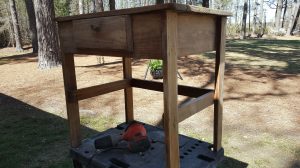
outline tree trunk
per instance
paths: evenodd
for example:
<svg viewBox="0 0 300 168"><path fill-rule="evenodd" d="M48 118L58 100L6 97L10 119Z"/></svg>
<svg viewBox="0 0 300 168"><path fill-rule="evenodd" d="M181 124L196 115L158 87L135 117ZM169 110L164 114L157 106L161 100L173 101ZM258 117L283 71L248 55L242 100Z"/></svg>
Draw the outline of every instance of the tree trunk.
<svg viewBox="0 0 300 168"><path fill-rule="evenodd" d="M265 30L264 25L264 7L263 9L264 4L264 0L261 0L260 3L260 8L259 12L260 10L259 15L259 34L258 36L259 38L263 36L264 32L264 28Z"/></svg>
<svg viewBox="0 0 300 168"><path fill-rule="evenodd" d="M248 20L248 28L249 36L251 36L251 2L252 1L248 0L248 17L249 15Z"/></svg>
<svg viewBox="0 0 300 168"><path fill-rule="evenodd" d="M163 4L164 2L164 0L156 0L156 4Z"/></svg>
<svg viewBox="0 0 300 168"><path fill-rule="evenodd" d="M36 23L36 19L34 9L34 5L32 0L25 0L25 3L28 16L29 24L30 34L32 43L33 53L37 53L38 51L38 45L37 34Z"/></svg>
<svg viewBox="0 0 300 168"><path fill-rule="evenodd" d="M288 28L287 29L286 35L292 35L292 33L295 27L294 25L298 24L297 23L297 14L299 18L299 13L300 7L299 7L300 5L300 0L298 0L299 1L298 3L297 1L297 0L295 0L294 0L293 4L293 8L290 15Z"/></svg>
<svg viewBox="0 0 300 168"><path fill-rule="evenodd" d="M297 25L298 19L299 21L300 9L300 4L299 1L297 7L298 5L297 9L298 8L295 19L294 20L293 26L291 31L291 35L293 35L293 31L294 31Z"/></svg>
<svg viewBox="0 0 300 168"><path fill-rule="evenodd" d="M282 12L283 0L277 0L276 17L275 15L275 29L277 33L281 27L281 18Z"/></svg>
<svg viewBox="0 0 300 168"><path fill-rule="evenodd" d="M79 0L78 2L79 8L79 14L83 14L84 12L84 7L83 0Z"/></svg>
<svg viewBox="0 0 300 168"><path fill-rule="evenodd" d="M203 0L202 5L204 7L209 8L209 0Z"/></svg>
<svg viewBox="0 0 300 168"><path fill-rule="evenodd" d="M283 17L281 28L284 28L285 19L286 15L287 7L288 3L287 5L287 0L285 0L284 3L284 8L283 6L284 10L283 15L282 19Z"/></svg>
<svg viewBox="0 0 300 168"><path fill-rule="evenodd" d="M115 10L115 0L109 0L109 4L110 10Z"/></svg>
<svg viewBox="0 0 300 168"><path fill-rule="evenodd" d="M15 0L9 0L10 8L11 17L13 26L14 38L15 36L16 50L19 51L23 51L21 43L21 36L19 26L17 13L16 9Z"/></svg>
<svg viewBox="0 0 300 168"><path fill-rule="evenodd" d="M255 0L254 4L254 8L253 21L253 34L255 35L257 31L257 20L258 22L257 17L258 19L257 14L257 5L258 7L257 3L258 4L257 0Z"/></svg>
<svg viewBox="0 0 300 168"><path fill-rule="evenodd" d="M104 11L103 0L95 0L96 2L96 12L103 12Z"/></svg>
<svg viewBox="0 0 300 168"><path fill-rule="evenodd" d="M96 0L91 0L91 12L94 13L96 12Z"/></svg>
<svg viewBox="0 0 300 168"><path fill-rule="evenodd" d="M34 4L36 19L37 28L38 40L38 67L41 69L45 69L55 67L61 64L61 60L58 42L57 29L56 24L54 21L55 14L54 11L54 6L53 1L35 0L34 0Z"/></svg>
<svg viewBox="0 0 300 168"><path fill-rule="evenodd" d="M239 0L236 0L236 4L235 13L235 24L238 25L238 18L239 4Z"/></svg>
<svg viewBox="0 0 300 168"><path fill-rule="evenodd" d="M241 38L244 39L246 38L246 29L247 15L248 4L247 1L249 0L244 0L243 15L242 23Z"/></svg>

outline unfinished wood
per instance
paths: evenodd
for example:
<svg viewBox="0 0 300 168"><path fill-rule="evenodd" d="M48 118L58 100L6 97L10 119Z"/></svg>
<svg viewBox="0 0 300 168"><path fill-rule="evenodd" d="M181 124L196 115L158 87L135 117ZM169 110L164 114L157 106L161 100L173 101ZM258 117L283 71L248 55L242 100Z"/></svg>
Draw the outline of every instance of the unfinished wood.
<svg viewBox="0 0 300 168"><path fill-rule="evenodd" d="M125 104L126 122L129 123L129 122L134 120L133 105L133 94L132 87L128 87L124 89L125 103ZM123 58L123 73L124 79L129 80L131 80L132 76L131 58Z"/></svg>
<svg viewBox="0 0 300 168"><path fill-rule="evenodd" d="M70 131L70 135L71 147L78 147L81 143L80 122L79 109L78 102L75 96L71 94L73 92L77 90L76 77L75 72L74 59L73 55L62 54L62 65L63 71L64 85L65 91L66 105L68 121Z"/></svg>
<svg viewBox="0 0 300 168"><path fill-rule="evenodd" d="M145 14L133 15L132 18L133 25L132 26L133 30L134 52L134 58L140 58L157 59L161 58L162 53L162 43L161 39L162 39L161 27L162 17L160 13L153 13L155 14L149 13L151 14Z"/></svg>
<svg viewBox="0 0 300 168"><path fill-rule="evenodd" d="M146 89L150 90L163 92L163 83L160 82L148 81L137 79L132 79L131 82L132 87L143 88L141 89ZM178 95L188 96L189 97L193 97L195 98L207 93L211 92L213 90L208 89L204 89L188 86L178 85Z"/></svg>
<svg viewBox="0 0 300 168"><path fill-rule="evenodd" d="M73 25L72 21L68 21L70 22L63 22L58 24L59 37L60 41L60 47L64 52L65 53L74 53L75 51L74 43L73 32Z"/></svg>
<svg viewBox="0 0 300 168"><path fill-rule="evenodd" d="M98 55L106 56L119 57L132 57L132 52L124 50L108 49L97 49L85 48L81 48L79 49L75 49L77 50L70 53L77 54L81 54Z"/></svg>
<svg viewBox="0 0 300 168"><path fill-rule="evenodd" d="M114 16L121 15L126 15L142 13L154 12L158 11L169 10L173 10L177 12L193 13L202 14L214 15L225 16L232 16L231 12L219 10L216 10L209 8L198 7L189 5L169 3L169 4L154 5L141 7L136 8L122 9L118 10L101 12L88 14L71 16L61 17L56 18L56 21L60 22L73 20L84 19L100 17Z"/></svg>
<svg viewBox="0 0 300 168"><path fill-rule="evenodd" d="M180 56L184 56L192 54L198 54L204 52L210 51L214 51L215 49L215 32L216 16L210 15L200 15L184 13L180 13L178 17L178 55Z"/></svg>
<svg viewBox="0 0 300 168"><path fill-rule="evenodd" d="M76 48L91 49L100 49L123 50L127 50L126 31L126 16L114 16L110 17L103 17L90 19L86 19L73 21L73 28L75 44Z"/></svg>
<svg viewBox="0 0 300 168"><path fill-rule="evenodd" d="M215 77L215 83L214 104L214 138L213 145L214 151L217 151L221 149L222 133L222 129L223 109L223 85L224 79L225 59L225 49L226 31L225 33L226 27L226 17L219 17L217 21L216 28L217 32L216 39L216 44L217 48L216 53Z"/></svg>
<svg viewBox="0 0 300 168"><path fill-rule="evenodd" d="M127 88L130 87L130 80L126 79L122 80L121 80L109 83L93 86L85 88L80 89L73 91L73 95L79 100L81 100L93 97L104 94Z"/></svg>
<svg viewBox="0 0 300 168"><path fill-rule="evenodd" d="M165 133L166 155L166 168L180 168L179 149L178 122L177 94L178 93L177 86L177 26L177 13L170 11L166 12L163 34L165 34L163 41L163 59L164 63L163 66L163 70L164 102L164 129Z"/></svg>
<svg viewBox="0 0 300 168"><path fill-rule="evenodd" d="M178 121L180 122L186 119L200 111L206 108L214 103L214 92L212 91L189 101L185 103L178 107Z"/></svg>

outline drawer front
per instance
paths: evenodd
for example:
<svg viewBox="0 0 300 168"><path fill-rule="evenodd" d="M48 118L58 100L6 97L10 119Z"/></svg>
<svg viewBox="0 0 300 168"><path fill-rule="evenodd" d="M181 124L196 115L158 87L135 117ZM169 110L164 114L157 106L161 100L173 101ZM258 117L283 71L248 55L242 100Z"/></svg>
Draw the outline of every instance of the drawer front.
<svg viewBox="0 0 300 168"><path fill-rule="evenodd" d="M127 16L113 16L111 17L107 17L88 19L77 20L73 21L73 37L75 41L75 48L80 49L92 49L115 50L127 50L126 33L126 20Z"/></svg>

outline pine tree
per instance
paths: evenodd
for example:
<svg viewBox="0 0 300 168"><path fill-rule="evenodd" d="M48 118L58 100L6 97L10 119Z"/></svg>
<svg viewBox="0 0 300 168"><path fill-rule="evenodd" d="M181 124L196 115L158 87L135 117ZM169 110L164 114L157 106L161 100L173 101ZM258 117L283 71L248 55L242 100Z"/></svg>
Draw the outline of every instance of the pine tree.
<svg viewBox="0 0 300 168"><path fill-rule="evenodd" d="M35 0L34 1L34 6L35 10L36 20L38 39L38 67L41 69L51 68L57 66L61 64L61 60L59 48L58 43L57 29L56 24L54 21L55 14L54 11L54 6L53 1Z"/></svg>
<svg viewBox="0 0 300 168"><path fill-rule="evenodd" d="M21 35L20 31L18 18L16 8L15 0L9 0L10 9L11 17L13 26L14 38L15 36L16 50L19 51L23 51L21 43Z"/></svg>

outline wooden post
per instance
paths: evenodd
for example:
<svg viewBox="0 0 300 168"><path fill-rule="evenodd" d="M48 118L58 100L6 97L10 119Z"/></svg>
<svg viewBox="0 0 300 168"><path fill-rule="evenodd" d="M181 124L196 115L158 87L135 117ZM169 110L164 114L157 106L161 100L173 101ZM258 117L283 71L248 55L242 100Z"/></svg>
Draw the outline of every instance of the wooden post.
<svg viewBox="0 0 300 168"><path fill-rule="evenodd" d="M223 108L223 83L224 79L225 59L225 45L226 35L225 31L226 21L227 17L219 17L217 18L216 27L216 54L215 75L215 83L214 104L214 136L213 147L214 151L219 151L217 150L221 149L222 131Z"/></svg>
<svg viewBox="0 0 300 168"><path fill-rule="evenodd" d="M125 106L126 118L126 122L129 123L129 122L134 120L133 105L133 94L132 87L124 89L125 101ZM132 77L132 71L131 62L131 58L125 57L123 57L123 73L124 79L131 79Z"/></svg>
<svg viewBox="0 0 300 168"><path fill-rule="evenodd" d="M167 36L163 40L163 72L164 106L164 129L165 133L166 153L166 158L167 168L180 168L179 152L179 148L178 125L178 118L177 95L178 92L177 87L177 13L170 11L166 11L163 33Z"/></svg>
<svg viewBox="0 0 300 168"><path fill-rule="evenodd" d="M81 143L80 122L79 110L78 101L74 95L72 93L77 90L76 77L75 71L74 58L73 54L62 54L63 59L62 60L62 65L64 82L65 90L66 104L68 120L69 127L70 131L70 135L71 147L78 147ZM73 161L74 168L81 168L82 166L78 161L74 160Z"/></svg>

